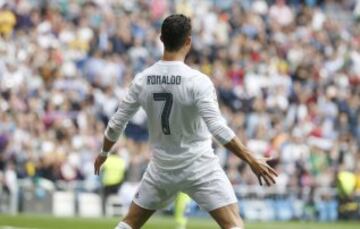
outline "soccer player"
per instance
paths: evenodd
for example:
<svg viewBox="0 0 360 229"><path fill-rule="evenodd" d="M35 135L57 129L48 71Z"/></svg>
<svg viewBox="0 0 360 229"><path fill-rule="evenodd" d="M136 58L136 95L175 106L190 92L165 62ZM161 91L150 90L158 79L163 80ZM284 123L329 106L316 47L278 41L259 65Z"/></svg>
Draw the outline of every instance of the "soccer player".
<svg viewBox="0 0 360 229"><path fill-rule="evenodd" d="M208 212L223 229L240 229L245 228L238 212L237 199L231 184L213 152L211 135L221 144L241 159L248 163L258 178L260 183L264 182L268 185L275 183L276 172L268 165L265 158L255 158L252 154L240 141L226 124L220 113L215 88L209 77L191 68L183 62L191 47L191 20L183 15L171 15L165 19L161 27L161 39L165 49L161 60L135 76L126 96L121 102L117 111L111 118L106 128L102 150L96 159L94 166L97 174L108 153L123 131L128 121L141 105L147 114L151 148L153 155L128 212L123 221L117 225L115 229L140 229L156 210L164 207L172 201L178 192L183 192L189 195L200 207Z"/></svg>

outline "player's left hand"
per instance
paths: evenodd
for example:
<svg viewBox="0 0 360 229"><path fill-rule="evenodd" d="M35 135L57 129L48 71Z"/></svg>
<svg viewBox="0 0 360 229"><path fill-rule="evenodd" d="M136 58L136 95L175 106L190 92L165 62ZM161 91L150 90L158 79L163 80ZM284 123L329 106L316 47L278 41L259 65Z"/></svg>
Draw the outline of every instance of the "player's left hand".
<svg viewBox="0 0 360 229"><path fill-rule="evenodd" d="M277 172L268 164L274 159L268 158L260 158L256 159L250 163L250 166L252 170L256 175L259 181L260 185L262 185L263 184L262 179L265 181L268 186L269 186L276 183L275 177L279 176L278 175Z"/></svg>
<svg viewBox="0 0 360 229"><path fill-rule="evenodd" d="M107 157L105 156L98 155L94 163L94 167L95 175L99 175L100 171L100 169L103 163L106 161Z"/></svg>

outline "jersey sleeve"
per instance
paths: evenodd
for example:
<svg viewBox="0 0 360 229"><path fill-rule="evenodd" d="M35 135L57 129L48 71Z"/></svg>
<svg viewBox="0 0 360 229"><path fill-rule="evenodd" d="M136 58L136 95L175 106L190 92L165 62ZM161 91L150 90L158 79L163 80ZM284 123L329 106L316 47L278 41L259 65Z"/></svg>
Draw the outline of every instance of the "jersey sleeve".
<svg viewBox="0 0 360 229"><path fill-rule="evenodd" d="M203 119L214 138L222 144L225 144L231 141L235 136L234 132L227 126L225 119L221 115L217 99L216 91L214 86L210 79L204 77L208 76L203 76L204 78L199 82L195 82L194 97L195 104L198 110L200 115Z"/></svg>
<svg viewBox="0 0 360 229"><path fill-rule="evenodd" d="M130 118L136 113L140 106L138 99L140 91L140 84L138 78L140 77L137 75L131 84L127 93L123 99L119 104L117 111L113 114L108 123L104 134L106 138L114 142L118 140L119 136L121 135L127 124Z"/></svg>

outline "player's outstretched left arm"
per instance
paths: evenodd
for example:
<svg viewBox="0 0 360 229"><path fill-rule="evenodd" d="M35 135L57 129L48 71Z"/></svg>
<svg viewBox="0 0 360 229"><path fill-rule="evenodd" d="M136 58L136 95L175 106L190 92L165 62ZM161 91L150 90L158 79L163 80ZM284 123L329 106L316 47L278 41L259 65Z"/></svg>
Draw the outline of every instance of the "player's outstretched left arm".
<svg viewBox="0 0 360 229"><path fill-rule="evenodd" d="M252 154L241 142L237 137L234 137L231 141L223 145L234 154L249 164L252 170L256 175L259 181L260 185L263 185L262 178L268 186L269 186L276 183L275 179L278 175L277 172L267 163L272 159L268 158L255 158Z"/></svg>
<svg viewBox="0 0 360 229"><path fill-rule="evenodd" d="M237 156L249 164L252 170L257 176L261 186L262 184L262 178L267 185L275 184L275 178L277 175L276 171L267 164L269 159L263 158L255 158L251 152L247 149L235 135L233 131L228 127L225 121L220 112L219 106L217 101L215 89L211 81L207 78L203 78L203 82L199 85L195 85L194 92L194 99L200 115L202 117L211 133L217 141L223 145Z"/></svg>
<svg viewBox="0 0 360 229"><path fill-rule="evenodd" d="M127 94L122 101L121 101L117 110L112 116L107 125L104 135L103 145L100 153L97 157L94 163L94 170L96 175L99 175L100 170L101 166L107 159L107 155L110 151L113 146L117 141L119 137L125 128L129 120L136 112L139 108L140 104L138 102L138 97L140 90L140 88L136 81L137 77L136 76L131 85Z"/></svg>

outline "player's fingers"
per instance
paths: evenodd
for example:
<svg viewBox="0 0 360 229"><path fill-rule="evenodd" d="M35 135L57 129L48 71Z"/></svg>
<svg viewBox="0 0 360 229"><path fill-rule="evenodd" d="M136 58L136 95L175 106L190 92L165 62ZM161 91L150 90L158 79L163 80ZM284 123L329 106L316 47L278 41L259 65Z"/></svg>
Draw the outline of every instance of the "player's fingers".
<svg viewBox="0 0 360 229"><path fill-rule="evenodd" d="M263 169L263 173L262 175L266 181L272 181L268 183L268 185L272 183L273 184L277 183L276 182L273 176L269 171L265 169L264 171Z"/></svg>
<svg viewBox="0 0 360 229"><path fill-rule="evenodd" d="M267 177L272 183L273 184L277 183L276 182L273 176L268 174L267 174L266 178Z"/></svg>
<svg viewBox="0 0 360 229"><path fill-rule="evenodd" d="M262 175L261 176L265 182L267 186L270 186L270 184L266 177L267 176Z"/></svg>
<svg viewBox="0 0 360 229"><path fill-rule="evenodd" d="M265 172L268 176L278 176L278 175L274 169L270 166L266 164L263 164L261 168L262 172L261 173L263 176Z"/></svg>
<svg viewBox="0 0 360 229"><path fill-rule="evenodd" d="M271 166L267 166L268 169L270 173L271 173L275 176L276 176L277 178L278 174Z"/></svg>
<svg viewBox="0 0 360 229"><path fill-rule="evenodd" d="M271 170L269 169L267 170L266 171L267 176L271 179L271 181L275 184L276 183L275 178L276 176L277 178L277 173L276 172ZM273 173L275 172L275 174Z"/></svg>
<svg viewBox="0 0 360 229"><path fill-rule="evenodd" d="M267 165L266 167L268 172L272 174L272 175L277 177L278 176L280 175L275 171L276 170L271 167L272 166Z"/></svg>
<svg viewBox="0 0 360 229"><path fill-rule="evenodd" d="M96 162L94 166L95 174L96 175L100 174L99 173L99 167Z"/></svg>
<svg viewBox="0 0 360 229"><path fill-rule="evenodd" d="M263 177L267 185L267 186L271 186L272 182L271 184L271 180L267 175L263 175Z"/></svg>
<svg viewBox="0 0 360 229"><path fill-rule="evenodd" d="M258 180L260 185L262 186L262 182L261 177L260 175L257 175Z"/></svg>

